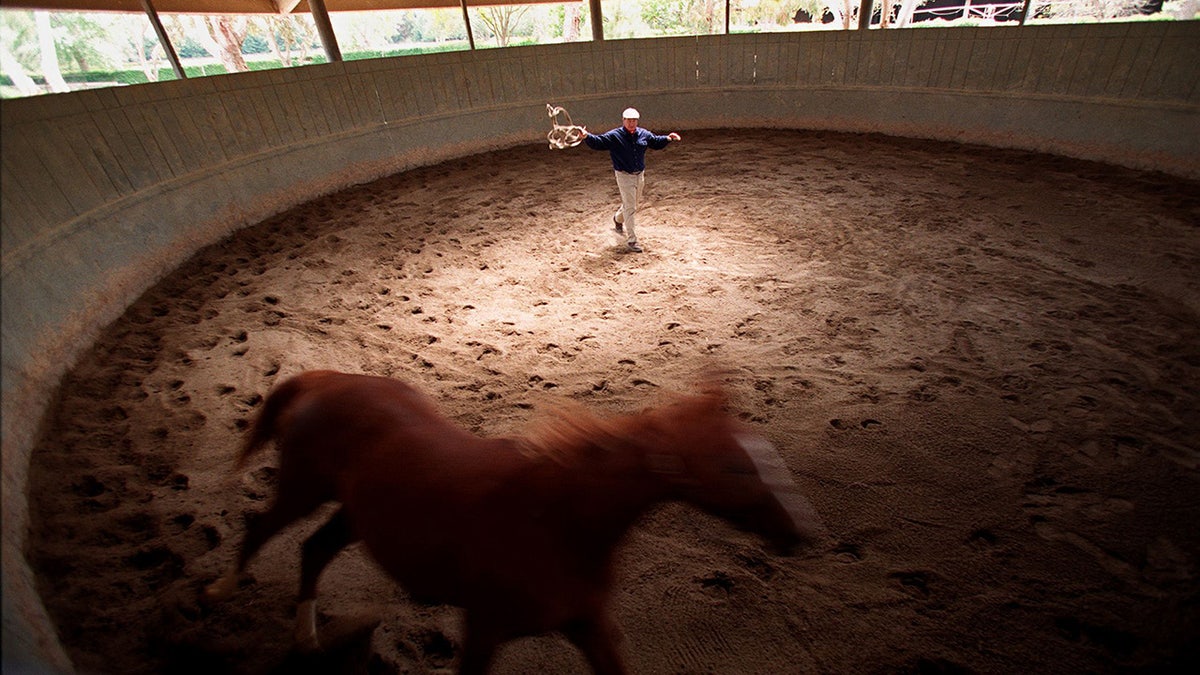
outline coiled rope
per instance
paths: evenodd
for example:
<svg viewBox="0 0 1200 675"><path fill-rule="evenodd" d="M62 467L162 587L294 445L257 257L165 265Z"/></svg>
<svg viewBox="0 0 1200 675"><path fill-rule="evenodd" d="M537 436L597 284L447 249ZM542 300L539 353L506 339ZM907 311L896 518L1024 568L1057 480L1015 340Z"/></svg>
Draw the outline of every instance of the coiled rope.
<svg viewBox="0 0 1200 675"><path fill-rule="evenodd" d="M563 149L576 146L582 143L587 133L584 127L573 125L569 113L562 107L546 104L548 114L552 121L552 128L547 137L551 149ZM559 125L558 120L558 114L566 115L567 125Z"/></svg>

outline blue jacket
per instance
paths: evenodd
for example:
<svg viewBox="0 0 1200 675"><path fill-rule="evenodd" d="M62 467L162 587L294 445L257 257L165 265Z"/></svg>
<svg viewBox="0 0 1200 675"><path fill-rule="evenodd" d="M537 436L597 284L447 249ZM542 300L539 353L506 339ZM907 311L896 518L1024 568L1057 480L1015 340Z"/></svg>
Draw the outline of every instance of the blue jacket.
<svg viewBox="0 0 1200 675"><path fill-rule="evenodd" d="M671 140L666 136L657 135L639 126L632 135L623 127L619 127L599 135L589 133L585 138L586 145L595 150L610 150L614 170L632 173L642 172L645 167L644 157L647 147L658 150L665 149Z"/></svg>

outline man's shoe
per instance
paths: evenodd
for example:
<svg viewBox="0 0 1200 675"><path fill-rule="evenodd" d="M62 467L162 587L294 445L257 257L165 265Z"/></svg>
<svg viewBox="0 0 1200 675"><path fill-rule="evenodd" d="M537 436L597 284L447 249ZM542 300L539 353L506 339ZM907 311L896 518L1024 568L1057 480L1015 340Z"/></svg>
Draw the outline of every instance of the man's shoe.
<svg viewBox="0 0 1200 675"><path fill-rule="evenodd" d="M636 243L628 243L627 246L628 251L633 252L637 252L639 253L644 251L641 246Z"/></svg>
<svg viewBox="0 0 1200 675"><path fill-rule="evenodd" d="M613 219L614 224L614 228L616 232L623 232L623 224L617 221L616 216L614 216Z"/></svg>

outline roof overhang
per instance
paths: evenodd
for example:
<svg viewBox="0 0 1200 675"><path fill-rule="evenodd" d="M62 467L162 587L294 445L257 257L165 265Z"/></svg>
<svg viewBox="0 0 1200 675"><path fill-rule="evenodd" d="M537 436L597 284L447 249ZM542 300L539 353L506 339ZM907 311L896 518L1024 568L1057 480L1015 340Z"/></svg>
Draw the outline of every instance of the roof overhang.
<svg viewBox="0 0 1200 675"><path fill-rule="evenodd" d="M195 14L300 14L311 13L306 0L150 0L155 11L162 14L186 13ZM91 12L106 11L143 13L145 8L142 0L0 0L0 7L7 9L41 9L59 11ZM461 7L461 0L325 0L325 6L328 12L373 11L404 9L421 9ZM466 0L470 7L522 4L562 3L570 0Z"/></svg>

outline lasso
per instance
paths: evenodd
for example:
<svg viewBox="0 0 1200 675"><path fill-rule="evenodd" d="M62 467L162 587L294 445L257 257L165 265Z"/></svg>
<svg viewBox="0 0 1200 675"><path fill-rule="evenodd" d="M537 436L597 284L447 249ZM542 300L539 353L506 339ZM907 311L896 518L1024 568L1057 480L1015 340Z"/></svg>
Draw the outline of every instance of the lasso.
<svg viewBox="0 0 1200 675"><path fill-rule="evenodd" d="M552 121L552 128L547 137L551 149L563 149L579 145L584 139L587 133L584 127L573 125L569 114L564 108L547 104L548 114ZM566 116L567 125L560 125L557 118L560 113Z"/></svg>

